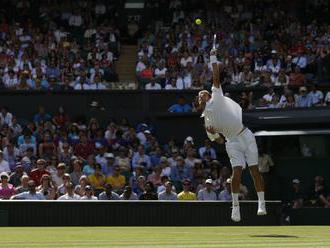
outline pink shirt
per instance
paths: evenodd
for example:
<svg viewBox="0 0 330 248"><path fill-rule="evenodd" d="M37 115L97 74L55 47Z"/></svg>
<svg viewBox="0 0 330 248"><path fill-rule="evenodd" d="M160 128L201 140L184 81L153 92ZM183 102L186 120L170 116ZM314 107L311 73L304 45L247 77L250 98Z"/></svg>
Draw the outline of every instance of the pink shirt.
<svg viewBox="0 0 330 248"><path fill-rule="evenodd" d="M8 199L13 195L16 193L14 186L11 184L7 184L7 187L3 188L1 183L0 185L0 199Z"/></svg>

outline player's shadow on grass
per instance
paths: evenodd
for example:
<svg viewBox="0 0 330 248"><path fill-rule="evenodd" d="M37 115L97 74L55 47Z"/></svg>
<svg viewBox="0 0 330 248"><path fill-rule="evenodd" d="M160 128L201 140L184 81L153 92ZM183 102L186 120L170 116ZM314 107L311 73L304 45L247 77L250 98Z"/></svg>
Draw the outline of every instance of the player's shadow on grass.
<svg viewBox="0 0 330 248"><path fill-rule="evenodd" d="M250 235L250 237L254 237L267 238L298 238L298 236L288 235L281 235L273 234L270 234L266 235Z"/></svg>

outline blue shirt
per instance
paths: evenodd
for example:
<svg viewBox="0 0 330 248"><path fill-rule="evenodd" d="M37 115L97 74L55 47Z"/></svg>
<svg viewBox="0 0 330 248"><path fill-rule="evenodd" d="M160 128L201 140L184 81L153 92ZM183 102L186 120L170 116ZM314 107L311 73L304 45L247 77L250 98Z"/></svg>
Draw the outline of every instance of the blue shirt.
<svg viewBox="0 0 330 248"><path fill-rule="evenodd" d="M172 166L171 169L171 180L176 181L183 181L185 179L192 179L192 170L187 166L182 167L184 168L180 168L176 166Z"/></svg>
<svg viewBox="0 0 330 248"><path fill-rule="evenodd" d="M317 104L322 102L324 96L322 92L320 91L316 91L314 92L312 91L308 94L311 96L312 100L312 104Z"/></svg>
<svg viewBox="0 0 330 248"><path fill-rule="evenodd" d="M175 104L171 106L168 110L170 112L174 113L178 113L191 112L192 111L192 107L188 104L183 105L177 104Z"/></svg>
<svg viewBox="0 0 330 248"><path fill-rule="evenodd" d="M313 103L313 99L312 99L311 95L307 94L309 95L300 95L297 97L296 106L299 107L311 107Z"/></svg>

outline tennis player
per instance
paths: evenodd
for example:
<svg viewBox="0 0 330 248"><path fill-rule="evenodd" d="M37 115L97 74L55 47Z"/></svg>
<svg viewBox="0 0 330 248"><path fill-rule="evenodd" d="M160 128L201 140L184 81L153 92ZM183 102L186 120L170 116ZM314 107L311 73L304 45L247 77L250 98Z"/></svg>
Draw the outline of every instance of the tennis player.
<svg viewBox="0 0 330 248"><path fill-rule="evenodd" d="M231 217L233 221L238 222L241 220L239 203L239 193L242 171L248 165L251 174L254 181L255 188L258 196L258 208L257 215L267 215L264 197L264 184L258 169L258 150L255 138L252 132L242 124L242 110L239 104L224 95L220 83L220 75L219 64L216 55L216 50L212 48L210 55L210 60L213 71L213 79L212 94L205 90L199 92L198 97L198 106L202 112L202 117L204 117L205 126L207 134L210 140L220 143L223 141L220 135L221 134L226 138L226 149L233 169L231 186L232 188L232 210Z"/></svg>

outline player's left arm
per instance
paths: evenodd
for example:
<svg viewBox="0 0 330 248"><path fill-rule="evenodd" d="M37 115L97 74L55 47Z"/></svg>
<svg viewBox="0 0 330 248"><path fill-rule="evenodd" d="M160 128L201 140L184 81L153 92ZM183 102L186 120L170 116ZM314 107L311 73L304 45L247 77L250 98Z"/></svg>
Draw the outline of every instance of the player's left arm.
<svg viewBox="0 0 330 248"><path fill-rule="evenodd" d="M212 142L214 142L214 141L220 144L223 144L224 142L224 140L222 136L216 131L214 127L210 126L208 127L206 127L206 129L207 135Z"/></svg>

